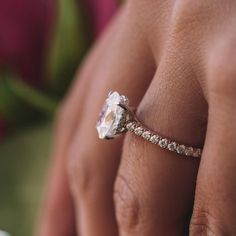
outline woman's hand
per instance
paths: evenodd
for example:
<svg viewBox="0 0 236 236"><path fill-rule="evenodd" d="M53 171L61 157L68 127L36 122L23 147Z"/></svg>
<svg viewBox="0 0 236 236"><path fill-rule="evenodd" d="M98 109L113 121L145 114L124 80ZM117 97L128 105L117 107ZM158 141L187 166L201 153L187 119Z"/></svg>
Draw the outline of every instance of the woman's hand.
<svg viewBox="0 0 236 236"><path fill-rule="evenodd" d="M142 235L236 235L236 171L236 146L236 108L236 2L232 0L223 1L217 0L199 0L159 1L129 0L88 57L59 114L58 128L56 132L55 159L57 164L54 168L48 205L39 236L59 235L64 236L75 235L73 228L73 208L76 213L76 226L81 235L89 236ZM99 140L95 128L96 120L104 100L109 90L116 90L130 98L132 104L138 106L137 115L145 125L175 140L194 146L204 146L203 154L200 161L193 158L181 157L149 143L132 134L127 134L124 143L122 138L110 141ZM70 196L71 192L73 196L73 204ZM69 174L67 180L66 166Z"/></svg>

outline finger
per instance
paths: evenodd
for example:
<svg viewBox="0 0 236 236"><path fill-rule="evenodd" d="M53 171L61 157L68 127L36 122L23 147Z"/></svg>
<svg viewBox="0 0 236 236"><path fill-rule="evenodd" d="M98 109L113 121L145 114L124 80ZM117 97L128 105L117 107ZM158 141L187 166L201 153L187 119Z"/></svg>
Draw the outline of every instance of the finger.
<svg viewBox="0 0 236 236"><path fill-rule="evenodd" d="M98 115L106 96L109 90L117 90L130 96L136 105L139 102L153 75L154 66L149 49L140 31L136 24L136 20L124 9L112 26L112 36L108 41L102 58L98 61L99 69L94 72L94 80L92 81L82 112L82 120L77 130L75 138L71 147L69 169L72 183L72 188L77 209L79 229L82 235L100 235L104 236L117 235L117 229L113 205L113 184L120 158L122 139L120 139L109 142L99 140L95 128Z"/></svg>
<svg viewBox="0 0 236 236"><path fill-rule="evenodd" d="M194 198L195 184L199 161L191 157L181 157L174 153L161 149L157 146L138 137L131 133L127 135L125 140L121 165L119 169L115 187L115 192L116 212L119 225L120 235L188 235L188 227ZM181 44L177 45L178 39L172 45L168 45L168 50L164 53L160 59L159 67L151 84L138 108L137 116L141 122L152 130L156 131L165 136L182 143L193 146L202 146L205 134L205 126L207 114L207 105L202 95L201 89L195 80L195 76L192 70L192 63L188 58L188 53L183 51L181 46L183 41L180 40ZM178 58L176 55L182 55Z"/></svg>
<svg viewBox="0 0 236 236"><path fill-rule="evenodd" d="M77 94L73 90L65 103L60 109L58 113L57 118L54 138L55 136L52 158L50 165L49 172L45 203L44 203L37 229L36 235L44 236L55 235L76 235L75 216L74 208L69 186L66 166L67 160L66 156L69 144L73 135L76 126L79 119L79 113L77 109L72 109L72 106L74 106L75 98L79 100L83 100L83 94L88 83L86 79L85 81L86 76L81 76L82 79L76 85Z"/></svg>
<svg viewBox="0 0 236 236"><path fill-rule="evenodd" d="M59 110L56 118L56 122L54 138L55 138L51 166L49 170L49 183L47 187L46 198L42 211L39 223L38 223L36 235L44 236L55 235L61 236L76 235L75 218L75 210L69 187L67 172L67 162L68 160L67 155L70 144L81 118L81 111L83 108L84 100L90 84L93 78L93 74L97 67L97 62L102 55L106 47L106 39L102 39L101 42L92 51L87 57L81 68L78 72L69 92Z"/></svg>
<svg viewBox="0 0 236 236"><path fill-rule="evenodd" d="M235 157L236 153L236 136L235 132L236 126L236 84L235 33L225 28L226 32L221 33L221 37L217 37L216 43L211 40L211 46L209 50L209 56L207 59L207 81L208 87L209 115L206 142L199 171L197 185L193 216L191 222L191 235L236 235L236 226L235 222L236 216L236 171L236 161Z"/></svg>

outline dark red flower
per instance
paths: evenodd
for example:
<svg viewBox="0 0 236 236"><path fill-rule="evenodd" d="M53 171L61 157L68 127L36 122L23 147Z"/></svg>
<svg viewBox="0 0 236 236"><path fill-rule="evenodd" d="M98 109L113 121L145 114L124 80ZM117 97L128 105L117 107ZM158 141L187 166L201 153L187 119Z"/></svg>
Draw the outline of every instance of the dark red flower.
<svg viewBox="0 0 236 236"><path fill-rule="evenodd" d="M66 7L65 3L70 0L62 0L61 4L56 0L0 0L0 80L3 74L1 74L2 70L6 70L15 75L15 78L21 78L28 84L35 87L40 87L46 84L45 81L50 75L48 68L49 60L52 47L57 39L56 29L60 20L61 15L70 19L70 13ZM82 4L86 13L85 16L90 23L89 30L94 37L98 36L118 8L118 0L76 0ZM57 59L63 63L73 63L75 64L59 68L75 68L79 65L77 60L68 60L59 53ZM4 120L0 113L0 138L5 134L7 121ZM71 51L77 53L67 46L67 42L62 41L65 46L62 51L70 51L66 55L72 56ZM69 74L66 69L62 74L64 73ZM61 14L57 14L59 9ZM66 40L63 36L62 40ZM32 100L32 96L28 99ZM15 117L13 111L13 117Z"/></svg>
<svg viewBox="0 0 236 236"><path fill-rule="evenodd" d="M55 0L2 0L0 4L1 5L0 10L0 67L6 66L18 74L25 80L32 85L39 85L44 72L44 67L45 51L47 47L49 34L52 27L55 11Z"/></svg>
<svg viewBox="0 0 236 236"><path fill-rule="evenodd" d="M118 8L119 6L118 0L82 0L80 1L84 6L91 25L92 26L93 36L98 36L102 31L105 26L110 20Z"/></svg>

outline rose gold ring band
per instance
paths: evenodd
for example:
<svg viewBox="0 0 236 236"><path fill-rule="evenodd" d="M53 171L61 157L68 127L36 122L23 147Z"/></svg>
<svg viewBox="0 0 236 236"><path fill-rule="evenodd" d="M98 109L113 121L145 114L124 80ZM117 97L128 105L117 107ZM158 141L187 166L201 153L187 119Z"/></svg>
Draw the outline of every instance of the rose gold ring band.
<svg viewBox="0 0 236 236"><path fill-rule="evenodd" d="M126 128L127 130L132 132L136 135L139 136L153 144L157 145L162 148L170 151L175 152L178 154L191 157L197 157L197 158L201 157L202 150L200 148L196 148L177 143L177 142L165 137L163 137L155 132L152 131L144 127L140 122L136 121L131 121L126 124Z"/></svg>

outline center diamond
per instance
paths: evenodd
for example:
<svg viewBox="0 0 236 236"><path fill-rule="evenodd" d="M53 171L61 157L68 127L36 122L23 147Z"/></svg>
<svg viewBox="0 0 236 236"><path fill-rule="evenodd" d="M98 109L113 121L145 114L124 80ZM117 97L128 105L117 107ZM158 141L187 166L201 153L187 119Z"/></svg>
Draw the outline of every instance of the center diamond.
<svg viewBox="0 0 236 236"><path fill-rule="evenodd" d="M127 101L126 97L119 95L119 93L115 92L111 92L106 100L104 104L101 112L96 126L98 133L100 139L109 138L113 138L117 133L117 132L125 111L123 108L119 106L119 104L123 104L125 105Z"/></svg>

